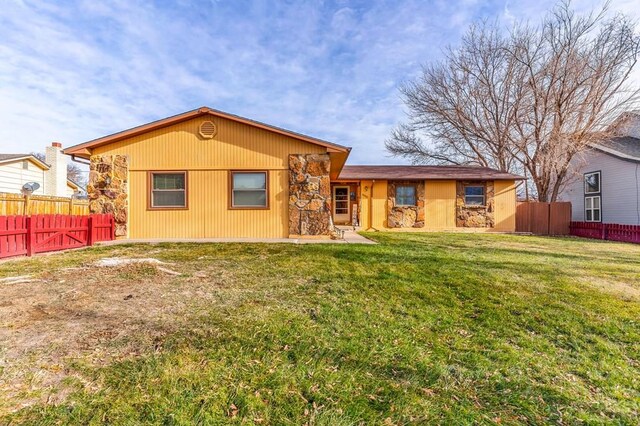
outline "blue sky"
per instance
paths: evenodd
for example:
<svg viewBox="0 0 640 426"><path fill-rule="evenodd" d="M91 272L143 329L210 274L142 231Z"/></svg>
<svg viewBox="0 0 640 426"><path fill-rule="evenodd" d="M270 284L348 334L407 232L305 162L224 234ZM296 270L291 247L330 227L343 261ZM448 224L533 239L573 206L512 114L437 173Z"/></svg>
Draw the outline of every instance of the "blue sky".
<svg viewBox="0 0 640 426"><path fill-rule="evenodd" d="M506 29L515 18L535 21L557 2L544 0L501 1L451 0L425 1L407 0L385 1L272 1L210 0L142 1L132 0L96 1L0 0L0 152L42 151L54 139L68 146L205 105L353 147L349 164L382 164L403 162L389 157L383 146L393 127L405 117L397 86L419 74L421 65L439 58L442 47L456 43L469 24L477 19L499 19ZM640 18L637 0L614 0L610 8ZM602 3L590 0L574 1L575 9L585 10Z"/></svg>

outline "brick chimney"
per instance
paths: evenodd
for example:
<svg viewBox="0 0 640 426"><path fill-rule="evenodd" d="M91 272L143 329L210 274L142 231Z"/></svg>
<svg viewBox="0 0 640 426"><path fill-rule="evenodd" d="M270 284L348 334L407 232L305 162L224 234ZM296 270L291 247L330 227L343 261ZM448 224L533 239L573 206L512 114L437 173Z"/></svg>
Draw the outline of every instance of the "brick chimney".
<svg viewBox="0 0 640 426"><path fill-rule="evenodd" d="M46 147L45 158L45 162L50 166L49 170L45 172L45 183L44 192L46 195L64 197L68 195L67 188L67 158L62 152L62 144L59 142L52 142L51 146Z"/></svg>

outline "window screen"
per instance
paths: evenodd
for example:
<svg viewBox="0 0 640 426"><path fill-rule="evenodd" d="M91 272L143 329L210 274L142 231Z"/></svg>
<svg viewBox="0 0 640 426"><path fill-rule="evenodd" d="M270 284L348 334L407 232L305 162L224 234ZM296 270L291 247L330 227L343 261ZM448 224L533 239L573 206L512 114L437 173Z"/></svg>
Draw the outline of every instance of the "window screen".
<svg viewBox="0 0 640 426"><path fill-rule="evenodd" d="M585 197L585 221L590 222L601 222L601 196L593 196L591 197Z"/></svg>
<svg viewBox="0 0 640 426"><path fill-rule="evenodd" d="M481 206L485 205L485 190L484 186L465 186L465 205L472 206Z"/></svg>
<svg viewBox="0 0 640 426"><path fill-rule="evenodd" d="M396 186L396 205L412 206L416 205L416 190L415 186Z"/></svg>
<svg viewBox="0 0 640 426"><path fill-rule="evenodd" d="M232 172L232 208L267 208L267 172Z"/></svg>
<svg viewBox="0 0 640 426"><path fill-rule="evenodd" d="M186 172L178 173L152 173L151 208L182 208L186 207Z"/></svg>

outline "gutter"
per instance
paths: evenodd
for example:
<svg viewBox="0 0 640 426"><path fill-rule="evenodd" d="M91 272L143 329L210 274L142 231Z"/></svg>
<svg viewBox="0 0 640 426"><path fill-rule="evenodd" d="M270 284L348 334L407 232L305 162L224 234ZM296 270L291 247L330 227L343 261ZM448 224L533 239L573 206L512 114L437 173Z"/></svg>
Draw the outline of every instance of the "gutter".
<svg viewBox="0 0 640 426"><path fill-rule="evenodd" d="M77 158L75 154L72 154L71 157L72 161L76 162L80 164L86 165L90 165L90 162L81 161L78 159Z"/></svg>

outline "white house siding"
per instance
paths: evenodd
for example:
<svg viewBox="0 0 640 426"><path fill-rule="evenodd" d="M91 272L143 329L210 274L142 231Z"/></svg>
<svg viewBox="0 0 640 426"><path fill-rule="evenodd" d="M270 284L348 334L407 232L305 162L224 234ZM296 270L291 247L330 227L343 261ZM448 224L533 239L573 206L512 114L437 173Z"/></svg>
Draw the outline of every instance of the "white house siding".
<svg viewBox="0 0 640 426"><path fill-rule="evenodd" d="M570 201L572 205L572 221L584 221L584 188L583 177L584 173L601 171L602 223L608 223L640 225L640 163L625 160L597 151L591 151L583 156L581 160L576 162L576 177L565 189L559 198L563 201Z"/></svg>
<svg viewBox="0 0 640 426"><path fill-rule="evenodd" d="M66 197L72 197L75 193L76 192L75 189L68 185L66 187Z"/></svg>
<svg viewBox="0 0 640 426"><path fill-rule="evenodd" d="M27 162L28 166L28 169L23 169L23 160L19 160L14 162L2 164L0 166L0 192L13 193L21 193L22 186L28 182L36 182L40 184L40 188L33 193L39 195L44 194L44 170L43 170L32 162Z"/></svg>

